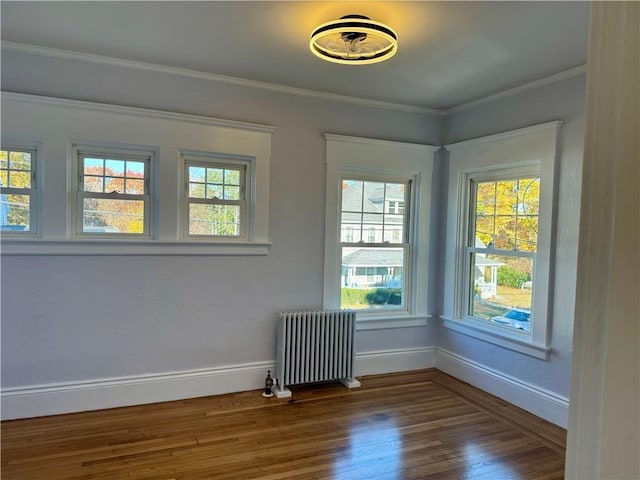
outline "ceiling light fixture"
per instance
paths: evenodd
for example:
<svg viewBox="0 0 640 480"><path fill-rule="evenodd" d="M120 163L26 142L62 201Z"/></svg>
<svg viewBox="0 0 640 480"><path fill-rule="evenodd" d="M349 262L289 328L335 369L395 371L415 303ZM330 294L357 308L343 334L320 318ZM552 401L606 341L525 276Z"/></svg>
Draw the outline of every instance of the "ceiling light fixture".
<svg viewBox="0 0 640 480"><path fill-rule="evenodd" d="M382 23L374 21L365 16L359 15L347 15L339 19L318 26L312 33L310 39L310 49L317 56L327 61L343 64L356 65L368 64L380 62L390 58L396 53L398 45L396 32L388 26Z"/></svg>

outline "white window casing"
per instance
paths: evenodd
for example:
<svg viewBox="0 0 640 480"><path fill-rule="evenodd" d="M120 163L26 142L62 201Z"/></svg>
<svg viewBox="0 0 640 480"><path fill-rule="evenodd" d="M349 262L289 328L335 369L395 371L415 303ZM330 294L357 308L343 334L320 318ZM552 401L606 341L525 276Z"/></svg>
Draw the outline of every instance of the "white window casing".
<svg viewBox="0 0 640 480"><path fill-rule="evenodd" d="M446 241L444 299L442 319L444 327L542 359L548 359L551 318L550 302L552 294L550 287L553 270L551 250L551 241L554 227L555 169L557 134L562 122L556 121L450 145L445 147L449 152L449 178ZM533 176L540 178L540 189L537 244L536 254L527 252L481 249L498 255L519 256L534 259L531 332L527 334L503 328L488 321L470 316L467 306L470 298L469 285L470 268L467 257L478 249L468 243L469 239L471 181L524 178Z"/></svg>
<svg viewBox="0 0 640 480"><path fill-rule="evenodd" d="M17 139L37 147L37 235L2 235L1 255L267 255L270 249L269 222L269 199L271 140L275 127L201 116L21 94L1 92L3 124L2 137L3 143ZM92 194L78 192L80 186L78 151L111 153L148 156L147 190L143 196L146 206L143 234L125 235L115 232L83 232L78 212L82 198ZM246 201L242 235L214 237L185 236L184 157L193 153L225 163L241 162L245 166ZM103 191L98 196L121 199L122 194Z"/></svg>
<svg viewBox="0 0 640 480"><path fill-rule="evenodd" d="M406 288L403 309L376 312L370 311L358 313L358 330L392 328L425 325L430 312L427 302L429 287L429 243L432 175L434 162L434 154L440 147L329 134L325 134L327 171L326 198L324 288L324 308L340 308L341 254L342 248L340 232L342 178L374 179L378 181L411 183L410 196L407 200L409 204L404 206L409 213L410 223L407 227L407 238L402 243L407 252L405 279ZM366 241L369 233L366 229L363 233Z"/></svg>

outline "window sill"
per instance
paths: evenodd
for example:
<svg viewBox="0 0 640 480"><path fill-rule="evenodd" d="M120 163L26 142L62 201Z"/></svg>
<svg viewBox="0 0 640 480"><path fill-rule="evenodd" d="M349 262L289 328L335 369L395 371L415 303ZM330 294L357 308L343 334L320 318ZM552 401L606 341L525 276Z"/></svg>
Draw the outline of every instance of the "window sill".
<svg viewBox="0 0 640 480"><path fill-rule="evenodd" d="M517 333L511 335L507 332L498 331L497 329L478 321L471 319L460 320L441 316L444 327L463 334L491 343L537 358L547 361L551 349L550 347L532 342L525 337L520 338L515 336Z"/></svg>
<svg viewBox="0 0 640 480"><path fill-rule="evenodd" d="M271 242L235 242L231 241L217 242L189 241L170 241L119 239L84 239L62 240L27 239L12 239L2 238L0 252L2 256L39 255L96 255L106 255L123 256L132 255L139 256L148 255L171 256L248 256L267 255L271 247Z"/></svg>
<svg viewBox="0 0 640 480"><path fill-rule="evenodd" d="M432 316L426 314L422 315L404 314L391 312L387 315L375 314L365 314L359 315L356 310L356 316L357 320L356 327L356 331L389 329L400 328L427 326L428 319Z"/></svg>

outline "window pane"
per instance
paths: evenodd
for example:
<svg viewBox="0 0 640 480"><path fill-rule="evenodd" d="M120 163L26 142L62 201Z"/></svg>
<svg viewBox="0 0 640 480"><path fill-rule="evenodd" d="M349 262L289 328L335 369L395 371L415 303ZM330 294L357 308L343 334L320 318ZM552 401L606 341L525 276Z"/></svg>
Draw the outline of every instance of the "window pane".
<svg viewBox="0 0 640 480"><path fill-rule="evenodd" d="M400 309L404 304L403 298L404 292L404 278L403 274L405 262L404 249L381 247L377 248L342 248L341 285L341 308L382 310L387 309Z"/></svg>
<svg viewBox="0 0 640 480"><path fill-rule="evenodd" d="M204 184L194 183L190 183L189 186L189 197L192 198L205 198L205 186Z"/></svg>
<svg viewBox="0 0 640 480"><path fill-rule="evenodd" d="M225 186L224 193L224 199L231 200L239 200L240 198L240 191L239 187L227 186Z"/></svg>
<svg viewBox="0 0 640 480"><path fill-rule="evenodd" d="M7 186L8 186L8 172L5 170L0 170L0 187Z"/></svg>
<svg viewBox="0 0 640 480"><path fill-rule="evenodd" d="M11 170L9 173L9 187L18 188L31 188L31 172L17 171Z"/></svg>
<svg viewBox="0 0 640 480"><path fill-rule="evenodd" d="M209 183L224 184L224 169L219 169L207 168L206 180L208 184Z"/></svg>
<svg viewBox="0 0 640 480"><path fill-rule="evenodd" d="M8 169L8 152L4 150L0 150L0 169L4 169L4 170Z"/></svg>
<svg viewBox="0 0 640 480"><path fill-rule="evenodd" d="M221 205L191 204L189 207L189 235L196 235L219 236L240 236L240 228L241 224L240 211L240 207L236 205Z"/></svg>
<svg viewBox="0 0 640 480"><path fill-rule="evenodd" d="M124 179L122 178L105 177L105 193L124 193Z"/></svg>
<svg viewBox="0 0 640 480"><path fill-rule="evenodd" d="M225 184L230 185L239 185L240 183L240 172L237 170L225 170Z"/></svg>
<svg viewBox="0 0 640 480"><path fill-rule="evenodd" d="M101 177L93 176L85 176L84 179L83 190L89 192L104 192L104 177L100 176Z"/></svg>
<svg viewBox="0 0 640 480"><path fill-rule="evenodd" d="M211 199L221 199L223 196L223 189L221 185L207 185L206 190L207 193L206 198Z"/></svg>
<svg viewBox="0 0 640 480"><path fill-rule="evenodd" d="M84 175L104 175L104 163L103 159L91 158L84 158Z"/></svg>
<svg viewBox="0 0 640 480"><path fill-rule="evenodd" d="M126 194L132 194L141 195L145 193L144 184L144 180L138 179L127 178L126 183Z"/></svg>
<svg viewBox="0 0 640 480"><path fill-rule="evenodd" d="M517 245L517 250L524 251L533 252L537 251L538 216L529 216L525 217L518 217L517 239L516 237Z"/></svg>
<svg viewBox="0 0 640 480"><path fill-rule="evenodd" d="M144 234L144 201L138 200L102 199L91 198L89 199L83 199L83 233L111 233Z"/></svg>
<svg viewBox="0 0 640 480"><path fill-rule="evenodd" d="M358 180L342 180L342 212L362 212L362 204L363 182Z"/></svg>
<svg viewBox="0 0 640 480"><path fill-rule="evenodd" d="M19 170L31 170L31 154L27 152L16 152L12 151L10 154L10 169Z"/></svg>
<svg viewBox="0 0 640 480"><path fill-rule="evenodd" d="M530 321L532 298L533 259L524 257L499 256L486 254L471 253L471 286L470 315L490 321L494 324L530 334Z"/></svg>
<svg viewBox="0 0 640 480"><path fill-rule="evenodd" d="M145 167L145 163L140 161L134 161L126 160L126 176L135 178L144 179Z"/></svg>
<svg viewBox="0 0 640 480"><path fill-rule="evenodd" d="M106 160L105 165L105 174L109 176L124 177L125 169L125 162L121 160Z"/></svg>
<svg viewBox="0 0 640 480"><path fill-rule="evenodd" d="M194 182L204 182L205 180L205 173L206 169L201 167L197 167L191 166L188 168L189 174L189 181Z"/></svg>
<svg viewBox="0 0 640 480"><path fill-rule="evenodd" d="M10 195L0 194L0 226L3 231L28 231L30 228L30 195Z"/></svg>
<svg viewBox="0 0 640 480"><path fill-rule="evenodd" d="M385 190L385 183L365 181L364 184L364 190L363 194L364 198L363 209L364 212L373 212L382 213L384 212Z"/></svg>

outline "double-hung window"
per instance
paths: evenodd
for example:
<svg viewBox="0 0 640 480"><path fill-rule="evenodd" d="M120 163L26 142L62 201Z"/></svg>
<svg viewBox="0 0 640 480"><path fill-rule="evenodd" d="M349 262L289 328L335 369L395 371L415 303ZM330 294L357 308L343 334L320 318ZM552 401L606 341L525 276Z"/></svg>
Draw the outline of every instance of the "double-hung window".
<svg viewBox="0 0 640 480"><path fill-rule="evenodd" d="M434 193L431 188L435 152L439 149L433 146L326 134L327 148L324 289L324 309L347 308L357 310L358 330L399 328L425 326L429 317L430 277L430 219L431 199Z"/></svg>
<svg viewBox="0 0 640 480"><path fill-rule="evenodd" d="M469 194L466 255L465 280L468 301L465 308L467 315L488 321L500 327L524 334L530 334L537 245L540 181L537 171L504 176L492 174L470 176L468 184Z"/></svg>
<svg viewBox="0 0 640 480"><path fill-rule="evenodd" d="M552 242L556 140L560 122L552 122L509 132L449 145L449 180L443 320L444 326L461 333L542 359L548 358L551 317Z"/></svg>
<svg viewBox="0 0 640 480"><path fill-rule="evenodd" d="M224 160L213 158L186 156L185 161L185 175L186 179L185 190L185 224L184 229L186 237L242 239L247 238L247 193L246 182L249 166L248 162Z"/></svg>
<svg viewBox="0 0 640 480"><path fill-rule="evenodd" d="M35 233L37 207L36 206L36 188L37 184L36 169L36 149L3 147L0 151L0 228L3 233Z"/></svg>
<svg viewBox="0 0 640 480"><path fill-rule="evenodd" d="M406 204L410 194L411 181L390 181L349 176L342 179L340 224L341 250L340 282L341 288L341 308L378 310L385 309L406 309L407 275L407 262L411 255L409 239L409 213L405 210L390 209L388 205Z"/></svg>
<svg viewBox="0 0 640 480"><path fill-rule="evenodd" d="M79 178L77 196L77 233L81 235L139 236L150 236L150 182L151 154L128 153L115 151L106 153L78 149L78 166Z"/></svg>

